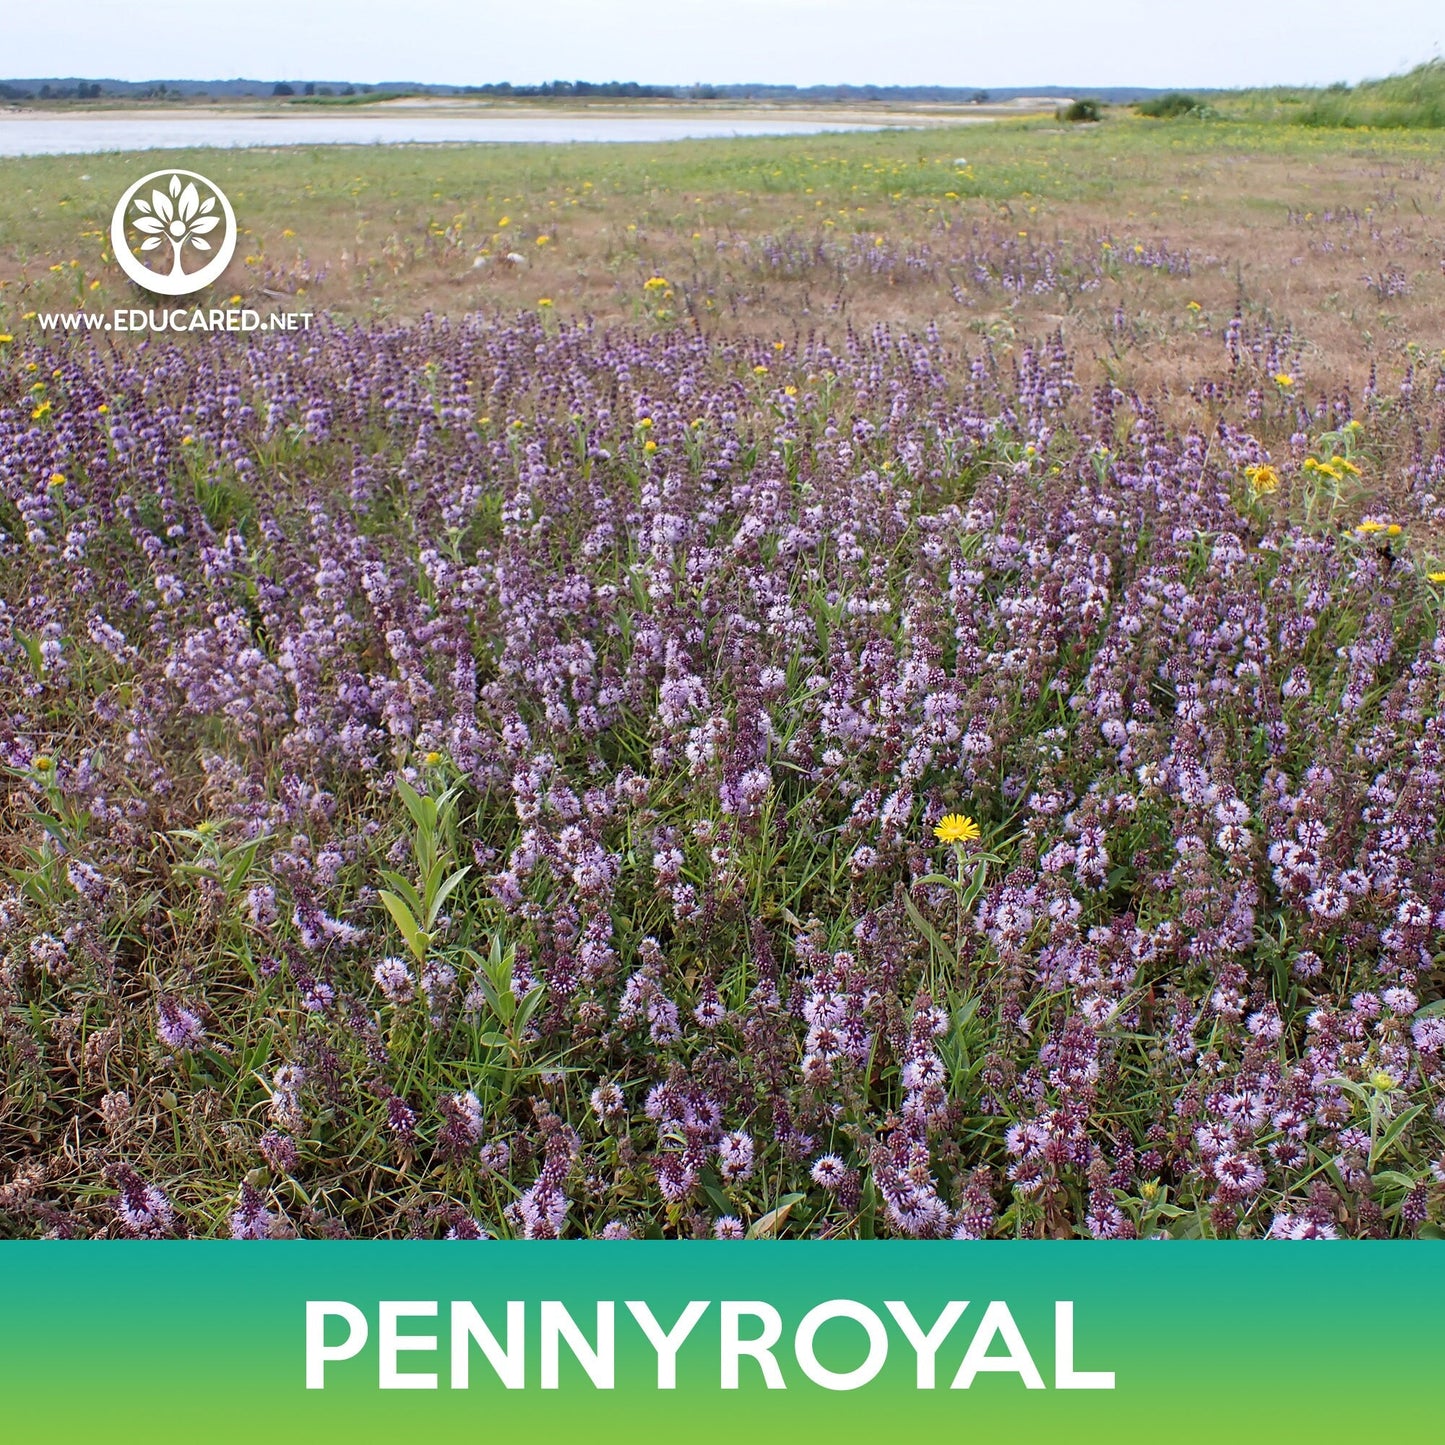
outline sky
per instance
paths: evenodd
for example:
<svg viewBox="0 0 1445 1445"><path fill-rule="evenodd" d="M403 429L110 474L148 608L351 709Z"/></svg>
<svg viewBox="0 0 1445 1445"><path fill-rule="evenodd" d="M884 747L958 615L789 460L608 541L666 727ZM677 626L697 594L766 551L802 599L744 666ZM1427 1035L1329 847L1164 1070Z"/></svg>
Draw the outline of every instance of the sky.
<svg viewBox="0 0 1445 1445"><path fill-rule="evenodd" d="M1214 0L1206 4L1169 0L403 0L249 0L238 6L183 0L65 0L12 5L0 41L0 74L11 77L67 76L132 80L248 77L376 82L392 80L453 84L618 79L658 83L905 84L1014 87L1031 85L1200 87L1351 82L1396 72L1440 54L1445 42L1445 4L1437 0Z"/></svg>

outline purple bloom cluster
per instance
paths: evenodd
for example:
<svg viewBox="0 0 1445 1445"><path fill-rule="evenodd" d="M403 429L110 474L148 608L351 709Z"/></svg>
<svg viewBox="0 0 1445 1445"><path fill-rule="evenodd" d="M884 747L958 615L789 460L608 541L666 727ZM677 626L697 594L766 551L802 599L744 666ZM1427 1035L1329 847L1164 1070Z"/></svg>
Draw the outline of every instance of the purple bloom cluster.
<svg viewBox="0 0 1445 1445"><path fill-rule="evenodd" d="M956 301L970 305L975 296L1040 297L1059 295L1068 298L1095 291L1121 266L1139 267L1186 279L1192 274L1189 251L1178 251L1159 238L1145 242L1105 237L1082 243L975 224L966 230L960 222L944 219L932 240L901 241L870 232L823 236L793 232L720 242L719 253L759 275L843 282L852 277L880 278L891 286L943 281L953 287Z"/></svg>
<svg viewBox="0 0 1445 1445"><path fill-rule="evenodd" d="M1422 361L1397 395L1310 397L1260 376L1298 363L1297 342L1237 317L1197 392L1225 414L1211 435L1170 429L1147 398L1083 386L1061 337L958 357L931 335L851 333L837 344L474 319L130 350L18 347L0 382L0 754L27 846L0 901L0 1039L10 1112L29 1118L3 1197L16 1229L143 1235L802 1236L1380 1236L1439 1228L1445 1171L1445 835L1445 639L1408 531L1440 520L1445 499L1445 379ZM836 255L753 241L756 266L974 267L973 285L1085 283L1116 261L1188 275L1188 256L1124 241L1069 261L1024 238L941 236L949 259L840 238ZM1350 425L1360 447L1407 436L1397 524L1357 530L1300 502ZM983 839L945 848L931 830L950 811L975 819Z"/></svg>

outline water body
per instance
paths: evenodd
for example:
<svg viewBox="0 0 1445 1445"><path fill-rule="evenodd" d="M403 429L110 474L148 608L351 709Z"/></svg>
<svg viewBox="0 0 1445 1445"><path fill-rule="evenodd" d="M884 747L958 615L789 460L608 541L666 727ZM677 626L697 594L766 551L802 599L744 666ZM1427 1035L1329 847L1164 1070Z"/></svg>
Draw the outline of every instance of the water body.
<svg viewBox="0 0 1445 1445"><path fill-rule="evenodd" d="M260 147L301 145L502 142L519 143L644 142L888 129L907 122L828 121L767 116L594 116L585 114L548 116L453 116L391 113L386 114L279 116L189 114L185 116L71 118L20 114L0 117L0 157L204 147ZM957 117L955 123L986 117Z"/></svg>

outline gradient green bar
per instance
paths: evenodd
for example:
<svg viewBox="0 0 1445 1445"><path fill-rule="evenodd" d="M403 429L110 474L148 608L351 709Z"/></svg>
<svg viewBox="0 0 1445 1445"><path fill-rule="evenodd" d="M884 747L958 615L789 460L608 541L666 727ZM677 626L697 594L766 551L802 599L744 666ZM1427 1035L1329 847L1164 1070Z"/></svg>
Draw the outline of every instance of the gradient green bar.
<svg viewBox="0 0 1445 1445"><path fill-rule="evenodd" d="M908 1429L937 1440L1242 1442L1353 1441L1378 1433L1432 1440L1442 1434L1436 1381L1445 1355L1445 1252L1423 1243L453 1243L175 1243L13 1243L0 1245L0 1438L7 1441L210 1442L549 1441L573 1437L591 1442L889 1441ZM836 1393L808 1382L792 1355L793 1328L809 1307L837 1297L864 1303L887 1322L891 1345L884 1370L863 1389ZM449 1301L469 1298L500 1335L509 1298L527 1302L527 1389L507 1392L475 1349L470 1390L449 1389ZM539 1389L538 1303L560 1299L591 1338L597 1299L616 1300L616 1388L597 1391L563 1346L560 1389ZM766 1300L782 1313L785 1334L775 1352L789 1388L770 1392L753 1362L743 1360L739 1391L719 1388L719 1300ZM981 1374L967 1392L948 1388L987 1301L1006 1300L1048 1388L1029 1392L1015 1375ZM357 1359L328 1366L326 1390L304 1389L306 1299L347 1299L367 1314L372 1338ZM439 1374L437 1391L379 1390L376 1305L379 1300L438 1300L439 1318L403 1320L401 1333L439 1335L438 1353L403 1355L400 1368ZM656 1389L656 1357L623 1304L642 1299L668 1328L692 1298L714 1302L679 1354L677 1390ZM926 1328L951 1298L971 1303L938 1355L938 1389L917 1390L914 1356L883 1302L903 1299ZM1115 1371L1115 1391L1054 1390L1054 1301L1075 1302L1076 1369ZM818 1336L818 1357L843 1371L862 1361L864 1338L856 1324L831 1323Z"/></svg>

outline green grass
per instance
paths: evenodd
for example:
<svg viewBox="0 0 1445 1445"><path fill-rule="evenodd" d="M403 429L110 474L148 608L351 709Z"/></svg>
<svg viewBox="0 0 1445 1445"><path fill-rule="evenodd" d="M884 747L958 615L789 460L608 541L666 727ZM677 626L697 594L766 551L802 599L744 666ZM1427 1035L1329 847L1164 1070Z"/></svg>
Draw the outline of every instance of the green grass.
<svg viewBox="0 0 1445 1445"><path fill-rule="evenodd" d="M1445 61L1437 58L1402 74L1353 86L1337 85L1322 89L1275 88L1220 94L1210 98L1228 117L1311 128L1388 129L1445 129Z"/></svg>
<svg viewBox="0 0 1445 1445"><path fill-rule="evenodd" d="M1164 123L1116 114L1100 126L1061 126L1051 119L950 128L653 144L343 146L119 153L0 160L0 258L23 260L73 249L82 233L108 225L110 206L141 165L172 164L199 169L222 184L255 232L312 223L321 208L341 219L363 215L377 222L425 217L444 225L460 211L509 205L528 198L597 207L610 200L632 205L635 219L687 210L709 221L726 220L751 201L774 196L801 197L833 207L968 198L999 202L1040 197L1065 201L1104 200L1124 193L1151 204L1161 168L1240 153L1311 160L1328 153L1442 155L1445 146L1435 137L1330 136L1304 126L1280 126L1274 114L1240 112L1239 117Z"/></svg>

